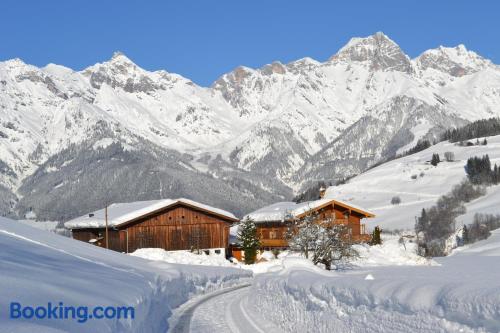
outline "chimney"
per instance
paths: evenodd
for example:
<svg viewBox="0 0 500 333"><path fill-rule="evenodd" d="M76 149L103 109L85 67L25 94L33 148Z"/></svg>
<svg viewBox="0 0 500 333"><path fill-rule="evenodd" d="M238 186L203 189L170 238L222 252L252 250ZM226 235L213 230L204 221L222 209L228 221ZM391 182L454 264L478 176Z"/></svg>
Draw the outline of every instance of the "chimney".
<svg viewBox="0 0 500 333"><path fill-rule="evenodd" d="M326 187L322 186L321 186L319 190L319 193L320 199L323 199L326 192Z"/></svg>

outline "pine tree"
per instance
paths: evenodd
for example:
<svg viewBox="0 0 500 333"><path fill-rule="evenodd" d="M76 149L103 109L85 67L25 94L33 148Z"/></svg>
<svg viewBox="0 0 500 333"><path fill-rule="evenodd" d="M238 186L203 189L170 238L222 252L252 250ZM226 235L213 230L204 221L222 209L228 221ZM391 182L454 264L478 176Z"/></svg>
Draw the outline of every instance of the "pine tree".
<svg viewBox="0 0 500 333"><path fill-rule="evenodd" d="M487 139L485 138L482 143L482 145L487 145Z"/></svg>
<svg viewBox="0 0 500 333"><path fill-rule="evenodd" d="M379 226L376 226L373 231L372 234L372 238L370 244L371 245L378 245L382 244L381 237L381 231L382 231Z"/></svg>
<svg viewBox="0 0 500 333"><path fill-rule="evenodd" d="M492 177L493 179L493 183L496 185L500 183L500 170L496 163L494 166Z"/></svg>
<svg viewBox="0 0 500 333"><path fill-rule="evenodd" d="M469 231L466 225L463 226L462 240L464 245L468 244L469 242Z"/></svg>
<svg viewBox="0 0 500 333"><path fill-rule="evenodd" d="M247 217L241 222L239 226L238 237L240 244L244 252L244 259L246 264L253 264L256 258L257 252L260 246L260 242L257 233L257 229L255 224L253 220Z"/></svg>
<svg viewBox="0 0 500 333"><path fill-rule="evenodd" d="M433 166L437 166L440 162L440 159L439 154L433 154L432 156L431 163Z"/></svg>
<svg viewBox="0 0 500 333"><path fill-rule="evenodd" d="M427 230L429 222L429 219L425 208L423 208L421 212L421 216L417 218L417 222L415 228L417 234L420 232Z"/></svg>

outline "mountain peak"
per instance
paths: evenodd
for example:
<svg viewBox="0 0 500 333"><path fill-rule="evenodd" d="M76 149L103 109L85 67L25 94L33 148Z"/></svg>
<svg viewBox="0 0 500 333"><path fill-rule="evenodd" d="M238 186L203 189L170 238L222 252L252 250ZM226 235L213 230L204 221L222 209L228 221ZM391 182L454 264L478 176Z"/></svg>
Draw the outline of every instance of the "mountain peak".
<svg viewBox="0 0 500 333"><path fill-rule="evenodd" d="M423 70L430 68L446 73L452 76L458 77L474 73L490 65L490 61L480 56L476 53L467 49L463 44L459 44L458 46L452 47L439 46L438 48L429 50L426 51L416 58L416 62L419 68Z"/></svg>
<svg viewBox="0 0 500 333"><path fill-rule="evenodd" d="M136 64L129 58L123 53L119 51L115 51L112 56L110 60L107 62L114 64L126 64L136 66Z"/></svg>
<svg viewBox="0 0 500 333"><path fill-rule="evenodd" d="M394 70L409 73L414 72L409 57L401 50L399 46L382 32L378 32L370 36L362 38L359 37L351 38L347 44L338 51L338 53L331 57L328 61L357 62L367 63L371 70Z"/></svg>

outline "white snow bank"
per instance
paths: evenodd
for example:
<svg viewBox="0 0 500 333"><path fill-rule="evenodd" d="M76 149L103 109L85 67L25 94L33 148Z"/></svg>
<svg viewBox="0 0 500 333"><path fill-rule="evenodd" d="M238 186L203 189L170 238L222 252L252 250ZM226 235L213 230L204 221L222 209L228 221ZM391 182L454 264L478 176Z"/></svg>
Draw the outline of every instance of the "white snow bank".
<svg viewBox="0 0 500 333"><path fill-rule="evenodd" d="M295 268L292 261L284 270L257 275L248 296L248 303L252 311L273 322L287 332L444 332L498 332L500 328L500 270L498 252L491 252L493 242L498 249L500 238L477 246L478 252L471 249L462 254L440 259L438 266L401 266L367 267L337 272L318 271L300 261Z"/></svg>
<svg viewBox="0 0 500 333"><path fill-rule="evenodd" d="M154 261L163 261L169 263L195 265L235 267L230 261L226 260L223 254L210 254L208 255L203 252L199 254L193 253L189 251L165 251L164 249L156 248L145 248L137 250L130 255Z"/></svg>
<svg viewBox="0 0 500 333"><path fill-rule="evenodd" d="M400 236L396 235L382 234L382 244L380 245L371 246L367 244L358 244L353 246L358 252L360 257L353 262L354 265L362 267L377 266L383 266L398 265L402 266L409 265L438 265L435 261L427 259L416 254L417 244L411 241L407 238L402 238L405 240L404 245L399 243Z"/></svg>
<svg viewBox="0 0 500 333"><path fill-rule="evenodd" d="M167 320L172 313L172 309L187 301L193 295L240 283L251 276L251 272L225 267L217 267L178 265L161 262L154 262L104 249L52 233L44 232L11 220L0 218L0 261L1 265L0 284L0 309L0 332L52 332L57 331L80 332L165 332L168 328ZM74 320L38 319L10 319L8 309L12 301L18 302L25 306L38 306L61 302L68 306L132 306L135 310L135 318L126 320L111 319L89 320L82 324Z"/></svg>
<svg viewBox="0 0 500 333"><path fill-rule="evenodd" d="M453 251L451 255L471 255L492 256L496 256L500 257L500 228L495 230L491 231L491 236L485 240L480 241L472 244L457 248Z"/></svg>

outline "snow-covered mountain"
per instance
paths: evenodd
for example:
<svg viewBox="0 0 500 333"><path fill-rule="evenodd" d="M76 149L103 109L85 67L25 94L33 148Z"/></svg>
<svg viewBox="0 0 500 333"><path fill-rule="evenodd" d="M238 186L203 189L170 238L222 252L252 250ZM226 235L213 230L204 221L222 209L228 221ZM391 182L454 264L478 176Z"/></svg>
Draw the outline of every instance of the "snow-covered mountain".
<svg viewBox="0 0 500 333"><path fill-rule="evenodd" d="M164 196L186 196L241 213L269 202L286 198L312 180L339 178L362 171L374 163L412 145L423 136L432 137L444 128L460 125L468 121L500 115L500 67L462 46L430 50L411 60L396 43L381 32L365 38L353 38L326 62L305 58L286 64L275 62L258 69L239 67L217 79L211 87L201 87L181 76L163 71L150 72L141 68L121 53L115 53L110 60L79 71L51 64L39 69L16 59L0 62L0 211L23 215L31 207L43 218L67 218L101 206L104 199L89 200L87 194L95 190L113 201ZM94 170L93 177L79 177L90 169ZM58 197L60 193L72 193L71 199ZM54 210L56 200L60 207Z"/></svg>

